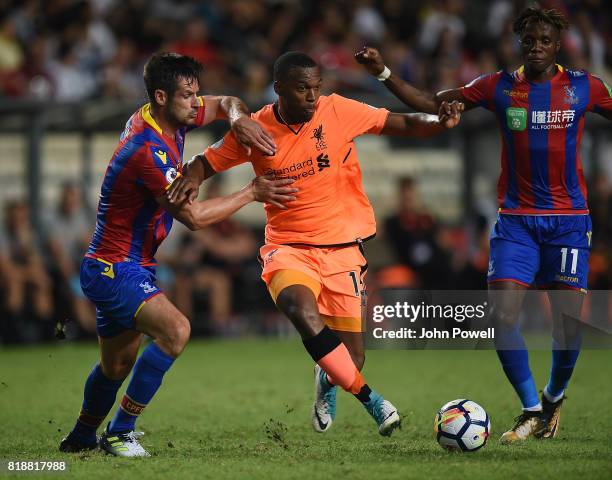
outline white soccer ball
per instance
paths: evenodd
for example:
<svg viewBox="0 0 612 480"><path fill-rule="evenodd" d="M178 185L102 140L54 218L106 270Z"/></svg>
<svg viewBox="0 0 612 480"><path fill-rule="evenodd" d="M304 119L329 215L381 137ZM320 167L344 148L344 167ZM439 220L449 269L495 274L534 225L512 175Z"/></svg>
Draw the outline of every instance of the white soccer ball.
<svg viewBox="0 0 612 480"><path fill-rule="evenodd" d="M476 451L485 445L490 435L491 427L490 420L485 410L475 402L467 399L457 399L447 403L440 408L435 417L434 429L438 443L444 448L450 450L467 452L468 451Z"/></svg>

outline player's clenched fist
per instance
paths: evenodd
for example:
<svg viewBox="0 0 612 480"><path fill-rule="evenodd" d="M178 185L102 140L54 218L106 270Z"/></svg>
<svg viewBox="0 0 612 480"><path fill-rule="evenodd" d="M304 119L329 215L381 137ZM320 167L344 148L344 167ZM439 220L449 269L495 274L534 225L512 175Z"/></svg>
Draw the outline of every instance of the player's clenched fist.
<svg viewBox="0 0 612 480"><path fill-rule="evenodd" d="M255 177L249 186L252 191L254 201L269 203L283 210L287 209L285 203L297 200L293 194L297 193L299 189L290 186L296 180L288 178L277 179L272 175Z"/></svg>
<svg viewBox="0 0 612 480"><path fill-rule="evenodd" d="M184 202L192 203L197 198L200 184L198 183L196 179L186 175L178 175L169 187L166 193L166 196L169 202L174 205L180 205Z"/></svg>
<svg viewBox="0 0 612 480"><path fill-rule="evenodd" d="M382 57L378 50L374 48L365 46L364 48L356 53L355 56L356 61L364 66L369 73L375 76L379 75L383 72L385 65Z"/></svg>
<svg viewBox="0 0 612 480"><path fill-rule="evenodd" d="M440 105L438 115L439 121L442 126L446 128L451 128L455 127L459 123L461 115L465 107L464 103L456 101L450 102L443 101Z"/></svg>

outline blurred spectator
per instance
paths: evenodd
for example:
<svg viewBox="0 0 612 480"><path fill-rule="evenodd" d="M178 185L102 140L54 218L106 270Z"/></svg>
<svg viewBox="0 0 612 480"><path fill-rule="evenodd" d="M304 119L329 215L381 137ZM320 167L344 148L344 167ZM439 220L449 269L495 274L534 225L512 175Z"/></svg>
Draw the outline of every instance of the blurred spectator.
<svg viewBox="0 0 612 480"><path fill-rule="evenodd" d="M603 175L597 175L588 191L589 193L589 204L593 226L591 258L589 264L589 288L593 290L606 290L612 288L612 189L610 181Z"/></svg>
<svg viewBox="0 0 612 480"><path fill-rule="evenodd" d="M487 279L489 255L489 248L490 226L485 216L477 216L474 223L473 234L473 239L469 244L473 245L472 251L467 251L467 257L462 265L458 265L455 281L456 285L465 290L487 290Z"/></svg>
<svg viewBox="0 0 612 480"><path fill-rule="evenodd" d="M195 330L201 320L195 312L196 297L207 292L209 331L225 335L232 334L239 328L235 314L237 286L250 263L256 261L258 245L252 232L234 219L230 218L205 229L194 232L188 236L182 248L177 267L175 300L178 308L189 318L193 319ZM207 190L207 198L214 198L222 195L219 179L210 183ZM259 282L259 268L257 268L257 281Z"/></svg>
<svg viewBox="0 0 612 480"><path fill-rule="evenodd" d="M0 81L5 74L19 70L22 66L24 61L24 56L23 49L17 38L15 23L12 17L8 14L0 15Z"/></svg>
<svg viewBox="0 0 612 480"><path fill-rule="evenodd" d="M95 81L91 74L79 66L77 59L76 50L72 44L64 43L60 45L58 52L58 60L51 63L50 68L50 72L55 85L55 98L59 101L78 101L89 97L94 93L95 87Z"/></svg>
<svg viewBox="0 0 612 480"><path fill-rule="evenodd" d="M132 40L125 38L120 41L117 47L114 57L109 64L105 67L103 75L103 91L104 95L111 98L132 99L137 98L142 95L142 79L143 61L139 58L136 46Z"/></svg>
<svg viewBox="0 0 612 480"><path fill-rule="evenodd" d="M143 59L158 49L172 50L195 57L205 64L203 87L210 93L240 93L248 85L248 98L255 104L263 104L269 89L263 86L264 79L268 81L272 63L279 54L290 49L301 49L312 55L325 69L329 89L343 92L362 89L373 80L353 62L353 51L366 43L380 47L391 68L416 85L430 90L460 85L473 78L475 70L494 71L500 68L513 69L518 66L517 41L511 27L516 14L530 3L525 0L496 0L492 2L466 2L462 0L420 0L409 2L398 0L311 0L300 2L289 0L244 0L199 2L195 0L105 1L26 0L0 3L0 91L11 96L43 95L39 92L50 92L49 84L40 85L50 68L57 84L56 99L77 100L98 96L140 98L132 85ZM605 76L610 69L612 36L606 34L605 2L597 0L585 2L551 0L540 3L547 8L561 8L569 17L572 26L563 39L565 64L571 68L586 68ZM16 73L37 79L35 88L18 88L13 76L5 88L4 76ZM32 46L40 37L48 39L44 55ZM482 59L483 46L496 54L494 66L491 58ZM72 91L65 86L68 81L74 82ZM485 63L486 70L476 66Z"/></svg>
<svg viewBox="0 0 612 480"><path fill-rule="evenodd" d="M440 42L440 37L446 32L460 43L465 35L465 24L463 20L460 16L464 8L463 0L436 0L432 8L425 11L425 16L421 24L421 31L419 41L420 48L426 53L431 53Z"/></svg>
<svg viewBox="0 0 612 480"><path fill-rule="evenodd" d="M45 221L46 242L49 253L49 268L53 283L55 311L56 318L72 320L76 320L81 329L89 333L95 333L95 313L91 304L83 295L80 285L80 265L90 239L92 227L90 219L81 202L81 190L77 185L71 182L66 182L62 187L57 208L49 214Z"/></svg>
<svg viewBox="0 0 612 480"><path fill-rule="evenodd" d="M4 91L7 95L17 97L30 98L38 100L47 100L53 96L54 89L53 80L47 68L48 52L48 44L47 37L43 36L35 36L28 46L26 52L26 61L19 69L9 73L5 76L4 83Z"/></svg>
<svg viewBox="0 0 612 480"><path fill-rule="evenodd" d="M412 178L407 177L400 180L398 186L398 202L397 213L386 219L384 225L385 236L399 262L409 267L417 274L420 287L443 289L449 284L451 269L450 257L448 252L438 244L438 226L433 218L420 204L415 183Z"/></svg>
<svg viewBox="0 0 612 480"><path fill-rule="evenodd" d="M5 300L7 315L2 317L2 322L7 322L2 329L8 337L7 341L33 341L51 337L54 329L50 323L53 312L52 289L51 280L45 269L42 252L30 224L29 208L25 201L14 200L7 203L4 210L4 229L0 233L0 252L4 252L2 261L6 287Z"/></svg>

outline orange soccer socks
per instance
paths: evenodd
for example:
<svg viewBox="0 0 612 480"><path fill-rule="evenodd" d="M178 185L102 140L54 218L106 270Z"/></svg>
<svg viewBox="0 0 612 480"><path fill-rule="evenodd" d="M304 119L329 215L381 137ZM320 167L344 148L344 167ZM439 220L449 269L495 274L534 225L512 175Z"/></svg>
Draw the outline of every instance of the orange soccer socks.
<svg viewBox="0 0 612 480"><path fill-rule="evenodd" d="M308 352L316 363L326 372L331 383L337 385L356 396L362 403L366 403L370 400L371 390L356 367L346 347L329 327L325 326L318 334L313 337L303 340L304 345Z"/></svg>

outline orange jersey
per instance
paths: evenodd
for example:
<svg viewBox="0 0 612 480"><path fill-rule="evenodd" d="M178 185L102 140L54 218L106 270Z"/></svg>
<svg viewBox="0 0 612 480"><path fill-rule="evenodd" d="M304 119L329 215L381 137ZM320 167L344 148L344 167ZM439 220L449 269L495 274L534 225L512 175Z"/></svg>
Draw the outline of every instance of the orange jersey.
<svg viewBox="0 0 612 480"><path fill-rule="evenodd" d="M252 115L275 139L277 151L275 156L266 156L255 149L249 157L230 132L221 140L205 150L204 155L215 171L220 172L250 160L257 176L271 174L281 178L293 178L297 181L291 186L298 188L297 200L287 204L287 211L265 203L266 219L266 243L329 246L353 243L358 239L367 239L377 233L373 210L363 188L360 169L354 140L357 136L368 133L379 134L383 127L389 112L385 109L377 108L334 94L319 97L313 118L296 130L289 128L281 119L274 104L267 105Z"/></svg>

